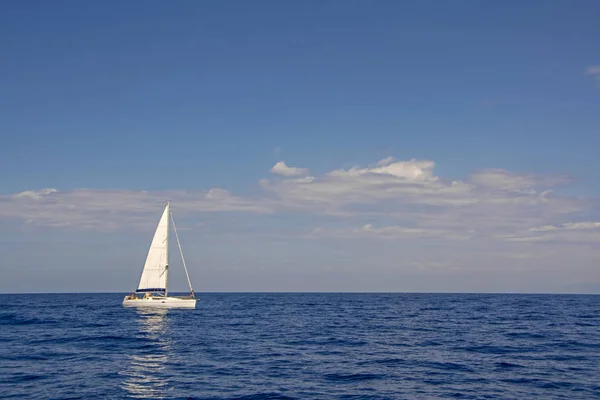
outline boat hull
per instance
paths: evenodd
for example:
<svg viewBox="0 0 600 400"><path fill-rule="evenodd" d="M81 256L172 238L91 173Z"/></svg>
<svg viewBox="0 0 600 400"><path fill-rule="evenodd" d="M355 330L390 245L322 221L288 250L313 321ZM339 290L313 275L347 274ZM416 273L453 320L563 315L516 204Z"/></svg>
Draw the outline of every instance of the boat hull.
<svg viewBox="0 0 600 400"><path fill-rule="evenodd" d="M134 299L130 299L129 296L126 296L121 304L126 307L139 307L162 308L196 308L196 298L161 297L154 297Z"/></svg>

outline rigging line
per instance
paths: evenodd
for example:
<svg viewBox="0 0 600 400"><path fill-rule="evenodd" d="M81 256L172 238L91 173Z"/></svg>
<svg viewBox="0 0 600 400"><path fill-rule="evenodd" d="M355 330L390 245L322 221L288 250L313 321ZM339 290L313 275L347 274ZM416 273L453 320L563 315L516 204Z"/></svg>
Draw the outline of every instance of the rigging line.
<svg viewBox="0 0 600 400"><path fill-rule="evenodd" d="M190 290L193 296L193 289L191 283L186 265L178 235L176 228L176 227L172 213L170 211L170 214L171 220L173 224L173 228L175 233L183 264L187 279Z"/></svg>

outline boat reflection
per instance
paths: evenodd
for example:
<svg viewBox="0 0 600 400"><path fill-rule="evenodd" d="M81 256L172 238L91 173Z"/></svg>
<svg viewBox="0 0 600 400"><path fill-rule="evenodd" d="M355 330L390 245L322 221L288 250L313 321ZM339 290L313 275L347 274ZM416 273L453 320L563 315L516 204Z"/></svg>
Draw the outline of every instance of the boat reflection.
<svg viewBox="0 0 600 400"><path fill-rule="evenodd" d="M137 309L137 316L135 320L138 330L136 337L144 339L147 344L144 349L128 356L129 360L128 366L120 373L124 378L121 386L132 398L146 398L159 399L165 396L167 381L164 377L164 371L171 345L167 331L167 310L155 309Z"/></svg>

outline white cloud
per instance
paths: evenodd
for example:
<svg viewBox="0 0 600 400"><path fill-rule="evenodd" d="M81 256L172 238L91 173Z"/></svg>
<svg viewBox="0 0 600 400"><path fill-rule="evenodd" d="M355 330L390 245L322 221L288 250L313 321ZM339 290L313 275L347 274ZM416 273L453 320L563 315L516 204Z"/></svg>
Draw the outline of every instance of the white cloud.
<svg viewBox="0 0 600 400"><path fill-rule="evenodd" d="M287 166L284 161L279 161L272 167L271 171L272 173L287 177L291 177L300 176L308 174L308 169L304 168L291 167Z"/></svg>
<svg viewBox="0 0 600 400"><path fill-rule="evenodd" d="M470 182L482 187L495 189L508 190L520 190L532 188L535 182L531 175L524 175L512 174L500 169L489 169L474 173L470 177Z"/></svg>
<svg viewBox="0 0 600 400"><path fill-rule="evenodd" d="M222 188L213 188L207 191L150 191L77 189L68 191L59 191L55 189L31 190L15 194L0 195L0 218L26 222L26 226L65 227L71 229L116 229L139 226L150 226L166 200L171 200L178 215L193 218L209 213L243 213L260 216L271 214L297 214L309 219L328 220L330 225L322 227L321 236L389 238L430 238L461 239L474 237L505 241L539 240L540 232L562 229L582 229L596 222L573 222L558 226L551 225L553 221L568 219L570 214L576 212L581 215L594 206L588 200L557 195L550 190L570 181L562 176L539 176L531 174L519 174L497 169L488 169L473 173L465 180L447 181L434 173L435 163L430 160L415 160L399 161L388 157L368 167L355 167L330 171L319 176L308 176L308 169L288 167L284 162L277 163L272 169L288 179L260 180L264 193L256 197L237 196Z"/></svg>
<svg viewBox="0 0 600 400"><path fill-rule="evenodd" d="M600 65L593 65L595 66L591 66L586 69L586 75L592 76L595 81L599 83L600 83Z"/></svg>
<svg viewBox="0 0 600 400"><path fill-rule="evenodd" d="M438 229L420 228L400 226L391 226L375 227L371 224L365 224L358 232L378 237L379 236L393 238L401 237L404 238L421 238L425 237L432 238L440 238L458 240L470 239L469 231L463 233L448 229Z"/></svg>
<svg viewBox="0 0 600 400"><path fill-rule="evenodd" d="M502 169L488 169L479 171L470 175L469 181L482 188L494 189L499 190L532 192L533 188L544 188L557 186L563 184L571 183L570 177L562 175L560 176L538 176L531 174L525 174L511 173Z"/></svg>
<svg viewBox="0 0 600 400"><path fill-rule="evenodd" d="M44 197L53 193L57 192L57 189L53 188L48 188L37 191L28 190L13 195L14 198L28 198L37 200L41 200Z"/></svg>
<svg viewBox="0 0 600 400"><path fill-rule="evenodd" d="M595 229L600 228L600 222L571 222L563 224L563 228L565 229L576 230L585 229L583 230L590 229Z"/></svg>
<svg viewBox="0 0 600 400"><path fill-rule="evenodd" d="M409 204L436 205L441 204L461 206L479 201L470 195L471 188L469 184L458 182L444 183L432 173L435 164L431 161L413 160L393 163L389 158L379 162L377 167L363 168L356 167L331 171L320 177L311 177L307 179L275 181L262 180L261 185L287 207L293 209L302 209L321 214L348 215L353 213L351 209L355 206L380 207L380 212L389 212L392 208Z"/></svg>
<svg viewBox="0 0 600 400"><path fill-rule="evenodd" d="M377 166L382 166L390 164L395 161L395 158L391 156L389 156L385 158L381 160L380 159L377 163Z"/></svg>
<svg viewBox="0 0 600 400"><path fill-rule="evenodd" d="M434 161L420 161L413 159L409 161L401 162L394 162L393 157L388 157L377 162L377 167L373 168L359 168L355 167L347 170L335 170L329 173L328 176L343 178L350 178L372 174L388 176L413 181L438 180L432 176L432 171L435 165Z"/></svg>
<svg viewBox="0 0 600 400"><path fill-rule="evenodd" d="M68 191L59 191L55 189L46 189L39 191L27 191L11 195L0 196L0 219L13 219L25 221L28 226L57 227L66 227L74 229L125 229L129 227L151 225L167 200L171 200L177 213L183 216L200 213L215 212L240 212L262 214L273 212L273 208L267 199L254 199L235 197L224 189L214 188L206 192L198 191L162 191L155 192L124 190L109 190L79 189Z"/></svg>
<svg viewBox="0 0 600 400"><path fill-rule="evenodd" d="M559 197L544 189L568 182L565 177L540 177L527 174L513 174L500 170L485 170L471 175L468 181L446 181L433 174L435 162L427 160L414 160L395 162L390 158L386 158L370 169L357 167L332 171L320 177L312 177L303 180L261 181L261 185L288 209L301 210L312 213L347 216L378 214L416 220L421 224L440 222L457 226L505 224L509 221L515 222L520 228L529 227L549 217L580 210L580 200Z"/></svg>
<svg viewBox="0 0 600 400"><path fill-rule="evenodd" d="M586 221L581 222L569 222L559 225L547 225L540 227L536 228L532 228L531 231L538 232L550 231L563 230L579 230L600 229L600 222Z"/></svg>
<svg viewBox="0 0 600 400"><path fill-rule="evenodd" d="M577 243L582 244L587 243L596 244L600 243L600 222L592 221L583 221L579 222L568 222L556 225L545 225L498 236L502 240L513 242L550 242L560 244Z"/></svg>
<svg viewBox="0 0 600 400"><path fill-rule="evenodd" d="M409 227L397 225L389 226L375 226L371 224L365 224L359 228L341 229L325 229L321 227L317 227L310 232L307 237L312 238L332 237L339 238L353 238L395 239L428 238L432 239L437 238L457 240L470 239L468 231L462 234L449 229L436 229Z"/></svg>

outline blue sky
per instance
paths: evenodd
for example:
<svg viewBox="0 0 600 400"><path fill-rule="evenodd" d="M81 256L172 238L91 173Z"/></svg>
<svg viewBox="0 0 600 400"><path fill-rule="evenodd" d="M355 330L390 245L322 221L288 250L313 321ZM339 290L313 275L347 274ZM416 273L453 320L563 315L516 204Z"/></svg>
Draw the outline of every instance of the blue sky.
<svg viewBox="0 0 600 400"><path fill-rule="evenodd" d="M600 160L600 52L598 48L600 4L594 1L462 2L330 1L130 2L23 1L0 4L0 139L0 248L3 252L1 291L126 291L134 287L162 204L169 198L180 218L200 290L537 291L600 291L600 205Z"/></svg>

